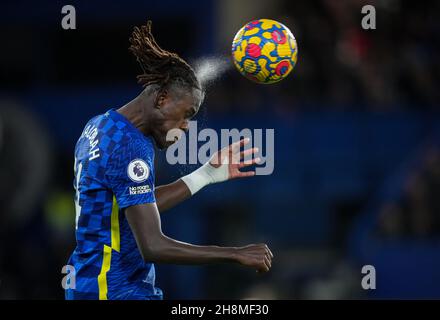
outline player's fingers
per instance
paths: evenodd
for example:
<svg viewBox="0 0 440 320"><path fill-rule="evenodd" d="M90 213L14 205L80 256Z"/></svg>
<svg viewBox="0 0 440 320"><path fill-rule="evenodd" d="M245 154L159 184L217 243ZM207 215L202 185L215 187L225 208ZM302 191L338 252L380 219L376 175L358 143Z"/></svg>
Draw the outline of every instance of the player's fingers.
<svg viewBox="0 0 440 320"><path fill-rule="evenodd" d="M239 169L242 168L253 165L260 163L261 159L262 158L258 157L257 158L246 161L240 162L238 166Z"/></svg>
<svg viewBox="0 0 440 320"><path fill-rule="evenodd" d="M262 262L264 262L261 265L261 270L264 272L268 272L270 268L270 267L267 261L266 262L266 258L264 258Z"/></svg>
<svg viewBox="0 0 440 320"><path fill-rule="evenodd" d="M256 272L259 273L264 273L269 271L269 268L268 267L264 265L263 267L258 268Z"/></svg>
<svg viewBox="0 0 440 320"><path fill-rule="evenodd" d="M238 178L242 178L255 176L255 171L251 171L241 172L239 170L235 177Z"/></svg>
<svg viewBox="0 0 440 320"><path fill-rule="evenodd" d="M244 146L245 141L244 140L246 139L242 139L242 140L237 141L229 145L228 149L234 153L238 152L240 149L243 144Z"/></svg>
<svg viewBox="0 0 440 320"><path fill-rule="evenodd" d="M271 260L269 256L267 255L266 254L264 260L266 265L270 270L271 266Z"/></svg>
<svg viewBox="0 0 440 320"><path fill-rule="evenodd" d="M239 151L239 150L250 142L250 139L248 138L243 138L245 139L241 139L241 140L231 144L229 150L230 150L235 153Z"/></svg>
<svg viewBox="0 0 440 320"><path fill-rule="evenodd" d="M245 138L241 140L240 141L240 146L242 147L246 145L250 142L250 139L249 138Z"/></svg>
<svg viewBox="0 0 440 320"><path fill-rule="evenodd" d="M256 148L251 148L244 150L240 152L240 159L242 159L247 156L250 155L252 155L258 152L259 150L259 148L255 147Z"/></svg>
<svg viewBox="0 0 440 320"><path fill-rule="evenodd" d="M271 258L272 260L274 256L272 252L269 248L269 247L266 246L267 251Z"/></svg>
<svg viewBox="0 0 440 320"><path fill-rule="evenodd" d="M229 164L239 165L241 160L239 154L240 153L230 153L229 156L230 160Z"/></svg>

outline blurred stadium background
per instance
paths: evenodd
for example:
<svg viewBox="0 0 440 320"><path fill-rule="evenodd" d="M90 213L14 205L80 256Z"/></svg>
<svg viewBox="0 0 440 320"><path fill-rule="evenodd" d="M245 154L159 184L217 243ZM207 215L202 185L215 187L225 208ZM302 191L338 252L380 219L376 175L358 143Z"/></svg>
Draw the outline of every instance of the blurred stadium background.
<svg viewBox="0 0 440 320"><path fill-rule="evenodd" d="M0 107L0 299L63 299L61 270L74 246L73 163L74 144L87 120L94 115L124 104L141 91L134 78L139 69L128 51L128 38L133 27L152 19L155 36L162 47L177 52L190 61L209 55L228 55L233 36L242 25L255 18L272 18L288 25L297 38L299 49L298 64L290 76L278 85L258 86L231 70L211 87L198 119L207 128L275 128L275 170L273 174L209 187L194 198L163 215L163 227L166 233L179 239L201 244L239 245L257 241L267 241L275 255L273 270L267 275L257 278L251 271L235 266L158 266L158 283L168 299L219 298L324 299L359 298L440 298L440 118L439 113L440 41L439 2L391 0L363 1L214 0L108 1L52 1L28 2L18 1L1 3ZM157 184L166 183L193 169L168 165L164 160L164 153L158 152ZM375 5L377 13L377 30L361 30L361 7L365 4ZM61 29L61 7L66 4L74 4L77 14L77 31ZM376 290L364 291L361 287L361 267L367 263L376 267Z"/></svg>

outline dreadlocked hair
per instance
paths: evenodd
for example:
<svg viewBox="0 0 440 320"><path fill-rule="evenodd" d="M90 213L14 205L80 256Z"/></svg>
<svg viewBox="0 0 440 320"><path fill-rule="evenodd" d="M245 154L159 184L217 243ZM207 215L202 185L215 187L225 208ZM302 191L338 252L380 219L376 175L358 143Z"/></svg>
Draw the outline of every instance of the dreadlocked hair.
<svg viewBox="0 0 440 320"><path fill-rule="evenodd" d="M175 83L192 88L193 87L201 89L199 82L192 67L175 53L164 50L157 44L152 34L151 29L152 22L149 20L146 25L140 27L134 27L132 35L129 40L131 44L129 50L133 53L143 72L143 73L137 76L138 81L144 88L150 85L156 84L163 88L172 83Z"/></svg>

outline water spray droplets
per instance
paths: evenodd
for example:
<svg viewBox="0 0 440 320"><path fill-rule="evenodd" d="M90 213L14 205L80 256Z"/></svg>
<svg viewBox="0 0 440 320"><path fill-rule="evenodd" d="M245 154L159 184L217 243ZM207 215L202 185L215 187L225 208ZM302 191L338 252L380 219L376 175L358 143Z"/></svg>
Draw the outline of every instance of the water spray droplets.
<svg viewBox="0 0 440 320"><path fill-rule="evenodd" d="M203 88L205 89L214 82L218 79L230 68L231 64L228 58L221 56L212 56L198 59L195 63L195 69L196 75Z"/></svg>

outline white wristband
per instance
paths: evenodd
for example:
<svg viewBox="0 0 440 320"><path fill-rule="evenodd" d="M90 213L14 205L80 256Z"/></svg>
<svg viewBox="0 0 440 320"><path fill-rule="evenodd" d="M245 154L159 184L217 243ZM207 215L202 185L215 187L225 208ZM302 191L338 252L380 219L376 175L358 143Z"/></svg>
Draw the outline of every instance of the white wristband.
<svg viewBox="0 0 440 320"><path fill-rule="evenodd" d="M193 172L181 178L183 182L187 185L192 195L193 195L201 189L207 185L224 181L229 178L228 163L221 164L218 168L213 167L208 161L202 166Z"/></svg>

